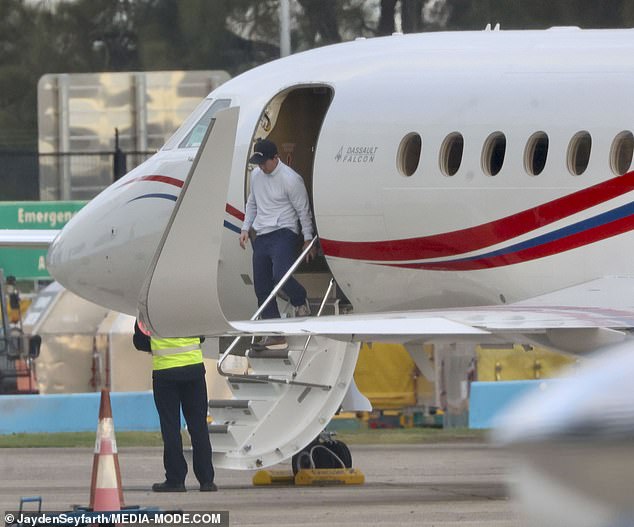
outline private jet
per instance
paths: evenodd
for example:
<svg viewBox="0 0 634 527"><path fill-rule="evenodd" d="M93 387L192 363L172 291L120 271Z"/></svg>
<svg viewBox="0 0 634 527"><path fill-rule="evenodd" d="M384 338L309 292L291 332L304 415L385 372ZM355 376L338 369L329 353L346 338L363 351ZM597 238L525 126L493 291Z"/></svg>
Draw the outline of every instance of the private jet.
<svg viewBox="0 0 634 527"><path fill-rule="evenodd" d="M634 146L634 30L587 30L557 26L548 30L447 32L362 39L296 54L252 69L215 89L154 156L103 191L69 222L50 246L47 266L55 279L77 294L100 305L139 317L155 335L234 337L219 359L219 369L233 392L232 400L211 402L216 465L246 470L271 465L295 455L315 438L343 403L363 404L351 381L361 341L403 342L419 363L427 358L415 351L424 342L468 340L538 344L574 353L587 353L627 342L634 322L634 173L631 169ZM324 284L311 317L260 321L252 283L251 255L238 246L251 168L248 162L255 141L266 137L278 145L281 160L303 176L311 201L321 257L310 269L297 260L299 279ZM248 339L261 335L286 335L292 345L286 355L259 355L249 352ZM236 375L225 370L227 356L241 353L248 359L249 368Z"/></svg>

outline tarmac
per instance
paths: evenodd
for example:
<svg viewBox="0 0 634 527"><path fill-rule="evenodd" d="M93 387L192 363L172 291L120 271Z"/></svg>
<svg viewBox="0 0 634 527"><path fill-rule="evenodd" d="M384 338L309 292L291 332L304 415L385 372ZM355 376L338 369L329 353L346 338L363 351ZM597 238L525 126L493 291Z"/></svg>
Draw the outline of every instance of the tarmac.
<svg viewBox="0 0 634 527"><path fill-rule="evenodd" d="M512 461L509 454L482 443L395 445L350 445L354 466L365 474L365 485L355 486L295 487L253 487L252 482L253 472L217 469L216 476L219 492L201 493L191 470L186 483L189 492L162 494L150 492L151 483L163 480L162 448L131 447L118 449L125 505L159 506L163 510L202 511L229 511L230 526L292 526L313 527L327 525L360 526L516 527L520 525L518 506L509 496L506 480ZM44 448L0 449L0 508L4 511L17 509L21 496L42 496L43 511L68 511L75 505L88 506L93 455L92 448ZM290 469L290 464L273 467Z"/></svg>

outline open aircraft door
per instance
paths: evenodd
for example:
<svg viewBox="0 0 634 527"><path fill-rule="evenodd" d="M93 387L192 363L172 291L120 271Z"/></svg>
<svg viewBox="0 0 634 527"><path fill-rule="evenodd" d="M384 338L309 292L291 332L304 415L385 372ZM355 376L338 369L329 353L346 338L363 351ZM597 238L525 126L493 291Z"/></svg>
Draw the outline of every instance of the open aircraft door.
<svg viewBox="0 0 634 527"><path fill-rule="evenodd" d="M169 337L218 334L233 329L227 321L220 305L218 290L218 273L224 216L234 151L239 112L239 106L217 112L214 125L210 127L200 147L147 273L145 282L140 294L138 308L140 318L154 334ZM191 276L197 276L197 288L191 288Z"/></svg>

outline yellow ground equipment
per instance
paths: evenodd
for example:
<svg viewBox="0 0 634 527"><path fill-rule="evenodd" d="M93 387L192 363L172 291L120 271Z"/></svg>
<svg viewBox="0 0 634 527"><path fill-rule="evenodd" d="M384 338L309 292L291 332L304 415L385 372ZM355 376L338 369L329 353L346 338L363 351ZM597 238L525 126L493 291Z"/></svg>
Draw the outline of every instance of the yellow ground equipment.
<svg viewBox="0 0 634 527"><path fill-rule="evenodd" d="M365 477L363 473L357 469L351 468L339 469L300 469L295 476L295 484L304 486L309 485L323 486L328 485L362 485L365 481Z"/></svg>
<svg viewBox="0 0 634 527"><path fill-rule="evenodd" d="M253 484L257 486L264 485L287 485L291 484L300 485L356 485L363 484L365 480L363 473L356 469L352 468L352 459L349 449L343 442L335 440L333 432L323 432L317 438L292 457L292 472L280 470L260 470L253 476Z"/></svg>
<svg viewBox="0 0 634 527"><path fill-rule="evenodd" d="M291 485L295 483L295 476L291 471L279 470L259 470L254 475L252 481L254 486L277 485Z"/></svg>
<svg viewBox="0 0 634 527"><path fill-rule="evenodd" d="M319 469L314 468L312 469L300 469L294 476L291 471L279 470L260 470L255 473L252 480L254 486L283 485L319 486L334 485L360 485L365 483L365 476L360 470L352 468L341 468Z"/></svg>
<svg viewBox="0 0 634 527"><path fill-rule="evenodd" d="M477 377L479 381L505 381L550 378L560 374L561 370L575 363L577 359L571 356L555 352L544 348L536 347L527 348L519 344L496 347L483 345L476 348L477 358Z"/></svg>

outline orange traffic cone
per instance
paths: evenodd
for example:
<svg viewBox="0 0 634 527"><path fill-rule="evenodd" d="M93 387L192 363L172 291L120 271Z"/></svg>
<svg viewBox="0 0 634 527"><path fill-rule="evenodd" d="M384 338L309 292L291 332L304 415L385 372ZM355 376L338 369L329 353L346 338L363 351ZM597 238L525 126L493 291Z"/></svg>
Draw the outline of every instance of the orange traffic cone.
<svg viewBox="0 0 634 527"><path fill-rule="evenodd" d="M109 390L102 390L101 395L98 426L97 430L93 464L90 501L89 507L94 511L103 511L120 510L124 504L120 473L110 399Z"/></svg>

